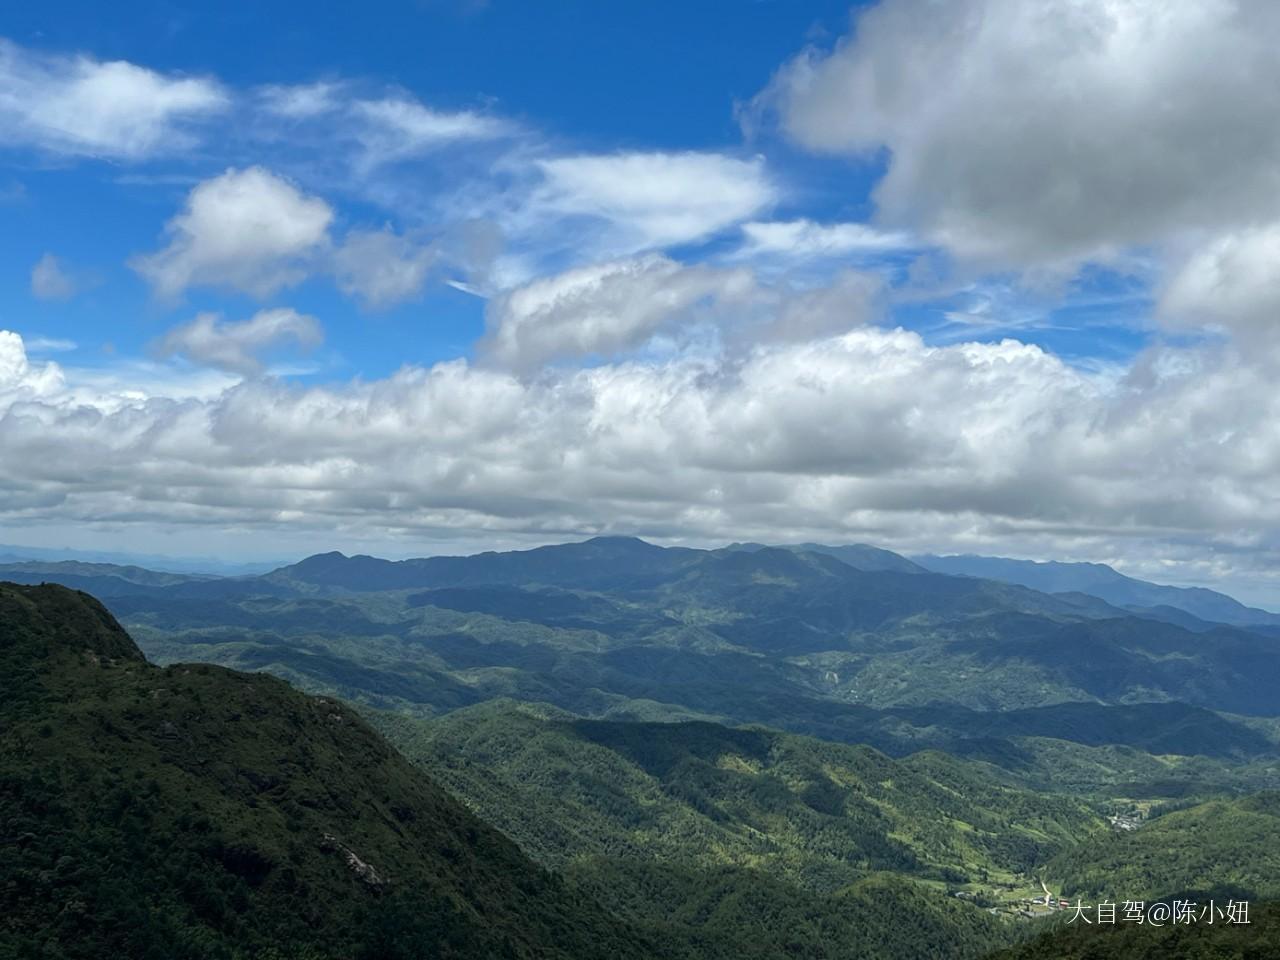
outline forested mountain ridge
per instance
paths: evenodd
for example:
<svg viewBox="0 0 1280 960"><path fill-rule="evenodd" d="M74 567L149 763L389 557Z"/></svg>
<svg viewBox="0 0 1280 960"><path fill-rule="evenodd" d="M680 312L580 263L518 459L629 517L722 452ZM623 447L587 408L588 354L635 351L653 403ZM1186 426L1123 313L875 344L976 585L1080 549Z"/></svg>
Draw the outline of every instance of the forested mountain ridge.
<svg viewBox="0 0 1280 960"><path fill-rule="evenodd" d="M992 953L986 960L1278 960L1280 956L1280 903L1254 904L1248 924L1201 923L1155 926L1133 922L1102 926L1081 923L1065 924L1017 946Z"/></svg>
<svg viewBox="0 0 1280 960"><path fill-rule="evenodd" d="M273 677L244 675L207 665L151 666L111 616L93 599L60 587L0 585L0 663L6 691L0 705L0 888L5 907L0 923L0 958L24 957L381 958L510 956L559 958L652 957L656 947L526 859L512 842L478 820L395 752L353 712L336 701L304 696Z"/></svg>
<svg viewBox="0 0 1280 960"><path fill-rule="evenodd" d="M1023 876L1058 853L1108 829L1102 816L1087 802L1002 785L946 755L923 753L898 761L867 747L836 744L760 728L734 729L708 723L627 723L584 720L547 707L494 701L427 722L383 714L371 718L405 754L546 865L559 869L604 857L643 858L692 867L746 866L816 892L830 892L881 870L949 884L1024 883Z"/></svg>
<svg viewBox="0 0 1280 960"><path fill-rule="evenodd" d="M1017 755L1008 738L1030 736L1156 749L1157 732L1141 722L1118 722L1124 711L1162 704L1191 716L1194 709L1279 717L1280 648L1271 637L1222 625L1198 624L1194 629L1133 614L1083 595L1054 595L994 581L899 569L874 552L868 571L837 558L841 548L747 546L715 551L660 547L617 536L510 553L395 561L326 553L257 577L150 579L134 571L55 565L10 567L8 575L34 581L53 579L98 592L156 661L201 660L275 673L307 689L428 716L500 697L550 703L582 716L758 723L849 742L866 742L896 754L933 746L998 760ZM1196 724L1170 716L1158 730L1184 732L1183 742L1164 736L1170 753L1239 757L1265 755L1276 742L1237 720L1201 713ZM1075 714L1027 713L1073 704Z"/></svg>
<svg viewBox="0 0 1280 960"><path fill-rule="evenodd" d="M1260 922L1274 922L1276 859L1280 854L1280 793L1270 792L1182 807L1177 802L1142 806L1149 817L1138 830L1116 832L1100 814L1118 809L1111 800L1083 803L1050 794L1011 789L976 766L930 750L896 762L863 747L849 747L759 729L731 730L704 723L662 725L584 721L536 704L490 703L426 722L385 715L374 719L403 750L477 810L493 817L536 858L559 868L627 915L701 919L731 896L734 922L749 922L753 909L807 929L802 915L776 906L810 898L809 916L843 901L871 919L896 898L914 901L902 881L874 871L831 893L860 872L882 870L947 889L1007 916L1019 916L1018 898L1041 895L1043 878L1059 896L1095 901L1184 897L1252 900ZM1125 957L1270 957L1276 928L1231 929L1170 936L1153 927L1139 934L1116 928L1097 941L1069 928L1032 941L1015 955ZM988 930L987 936L1036 935L1038 920Z"/></svg>

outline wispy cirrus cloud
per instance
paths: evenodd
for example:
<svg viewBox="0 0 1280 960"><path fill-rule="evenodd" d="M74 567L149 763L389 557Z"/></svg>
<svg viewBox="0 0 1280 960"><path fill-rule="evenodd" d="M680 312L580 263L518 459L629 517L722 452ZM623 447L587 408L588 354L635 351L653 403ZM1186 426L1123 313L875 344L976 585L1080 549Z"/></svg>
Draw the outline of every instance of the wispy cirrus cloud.
<svg viewBox="0 0 1280 960"><path fill-rule="evenodd" d="M780 192L760 158L743 159L719 152L630 152L626 153L555 156L535 161L542 178L530 196L525 215L573 218L592 224L603 234L599 243L622 253L698 242L758 214L779 200Z"/></svg>
<svg viewBox="0 0 1280 960"><path fill-rule="evenodd" d="M869 224L853 222L833 223L820 223L807 219L784 221L754 221L741 224L742 246L730 255L735 259L774 258L789 260L807 260L831 258L846 259L856 256L868 256L912 249L920 245L905 231L881 230Z"/></svg>

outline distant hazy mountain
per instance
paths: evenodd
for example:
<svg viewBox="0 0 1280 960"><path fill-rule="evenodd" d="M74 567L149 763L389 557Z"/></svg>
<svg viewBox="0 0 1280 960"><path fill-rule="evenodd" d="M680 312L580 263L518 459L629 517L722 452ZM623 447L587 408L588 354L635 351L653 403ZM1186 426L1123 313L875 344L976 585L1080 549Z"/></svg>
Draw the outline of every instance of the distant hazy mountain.
<svg viewBox="0 0 1280 960"><path fill-rule="evenodd" d="M226 562L211 558L176 557L161 555L115 551L103 551L45 548L0 544L0 565L34 561L49 562L76 562L110 565L144 567L150 570L184 574L203 574L223 576L238 576L264 573L278 567L279 563L261 562Z"/></svg>
<svg viewBox="0 0 1280 960"><path fill-rule="evenodd" d="M865 544L829 545L807 542L793 545L772 545L800 552L818 553L835 557L853 568L864 571L887 571L903 573L927 573L925 568L894 552ZM725 550L757 551L765 549L767 545L753 542L733 543Z"/></svg>
<svg viewBox="0 0 1280 960"><path fill-rule="evenodd" d="M68 581L79 580L87 582L114 579L144 587L160 587L193 581L214 579L209 575L198 575L163 572L132 565L75 561L5 560L1 558L0 573L13 582L56 582L72 586Z"/></svg>
<svg viewBox="0 0 1280 960"><path fill-rule="evenodd" d="M654 577L667 577L705 555L707 551L679 548L663 548L633 537L597 537L583 542L544 546L523 551L487 552L469 556L442 556L392 561L363 555L349 556L336 552L316 555L271 573L270 579L337 588L354 592L433 587L449 587L510 583L587 588L604 588Z"/></svg>
<svg viewBox="0 0 1280 960"><path fill-rule="evenodd" d="M1146 608L1170 607L1188 613L1201 620L1240 626L1280 626L1280 614L1246 606L1228 595L1205 588L1183 588L1157 584L1126 576L1107 565L1092 563L1041 562L971 555L945 556L924 555L915 557L916 562L927 569L940 573L997 580L1020 585L1048 593L1079 592L1100 598L1111 604L1139 612L1146 612Z"/></svg>

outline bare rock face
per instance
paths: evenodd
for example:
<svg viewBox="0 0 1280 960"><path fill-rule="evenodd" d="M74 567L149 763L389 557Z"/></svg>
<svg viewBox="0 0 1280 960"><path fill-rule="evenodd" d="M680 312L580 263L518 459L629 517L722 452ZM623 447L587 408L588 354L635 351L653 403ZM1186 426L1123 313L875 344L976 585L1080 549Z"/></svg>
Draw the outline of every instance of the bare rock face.
<svg viewBox="0 0 1280 960"><path fill-rule="evenodd" d="M362 859L354 850L342 843L330 833L322 834L321 849L330 852L338 852L343 855L348 866L358 878L369 886L376 889L388 886L390 881L385 877L371 864Z"/></svg>

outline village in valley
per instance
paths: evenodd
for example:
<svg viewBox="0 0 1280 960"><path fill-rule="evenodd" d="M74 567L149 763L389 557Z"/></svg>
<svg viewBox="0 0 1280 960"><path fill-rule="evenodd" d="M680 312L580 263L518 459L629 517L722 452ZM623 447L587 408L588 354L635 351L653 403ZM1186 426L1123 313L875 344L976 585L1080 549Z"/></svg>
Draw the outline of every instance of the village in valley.
<svg viewBox="0 0 1280 960"><path fill-rule="evenodd" d="M1066 909L1077 910L1077 902L1053 892L1042 877L1036 877L1023 884L999 884L996 889L960 889L951 891L951 895L986 908L990 914L1026 920L1045 918ZM1149 805L1132 805L1105 817L1114 832L1120 834L1139 830L1150 816ZM1031 892L1038 886L1040 892Z"/></svg>

